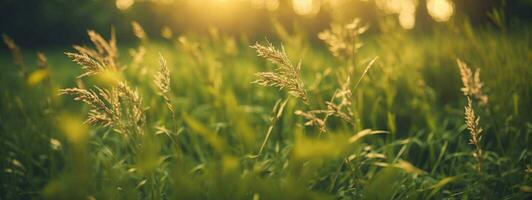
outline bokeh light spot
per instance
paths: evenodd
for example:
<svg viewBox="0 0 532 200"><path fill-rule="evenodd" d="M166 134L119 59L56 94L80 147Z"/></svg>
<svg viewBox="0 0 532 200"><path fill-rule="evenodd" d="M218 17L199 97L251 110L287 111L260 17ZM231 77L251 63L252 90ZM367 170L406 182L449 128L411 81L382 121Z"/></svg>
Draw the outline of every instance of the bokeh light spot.
<svg viewBox="0 0 532 200"><path fill-rule="evenodd" d="M435 21L440 22L444 22L449 20L450 18L454 13L454 3L448 0L428 0L427 3L427 9L429 14Z"/></svg>
<svg viewBox="0 0 532 200"><path fill-rule="evenodd" d="M116 0L116 7L120 10L125 10L131 7L135 2L134 0Z"/></svg>
<svg viewBox="0 0 532 200"><path fill-rule="evenodd" d="M408 12L401 12L399 15L399 22L401 26L405 29L412 29L415 25L415 17L414 13Z"/></svg>
<svg viewBox="0 0 532 200"><path fill-rule="evenodd" d="M294 12L299 15L303 15L310 16L317 14L319 12L321 5L321 1L315 0L292 0L292 4Z"/></svg>

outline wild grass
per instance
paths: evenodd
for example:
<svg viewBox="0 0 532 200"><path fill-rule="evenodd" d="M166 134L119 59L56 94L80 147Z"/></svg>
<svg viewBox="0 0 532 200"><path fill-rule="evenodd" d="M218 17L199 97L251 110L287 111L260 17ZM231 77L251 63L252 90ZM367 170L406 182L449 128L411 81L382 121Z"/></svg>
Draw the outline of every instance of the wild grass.
<svg viewBox="0 0 532 200"><path fill-rule="evenodd" d="M477 161L477 170L478 170L480 174L482 170L482 159L483 161L481 143L483 129L480 126L480 117L476 117L473 107L472 102L470 98L468 98L468 102L466 106L465 107L465 121L470 134L469 144L475 145L475 151L473 154L473 158L474 156Z"/></svg>
<svg viewBox="0 0 532 200"><path fill-rule="evenodd" d="M463 85L464 85L461 89L463 93L467 96L472 97L478 100L480 104L485 105L488 103L488 99L487 95L484 95L482 91L483 84L480 80L480 68L477 68L477 69L474 74L471 69L463 62L457 58L457 62L460 70L460 73Z"/></svg>
<svg viewBox="0 0 532 200"><path fill-rule="evenodd" d="M12 39L8 36L4 34L2 36L4 42L8 48L10 52L14 62L19 68L19 73L23 75L25 77L27 76L26 67L24 63L22 54L21 53L20 49L16 44L13 39Z"/></svg>
<svg viewBox="0 0 532 200"><path fill-rule="evenodd" d="M530 197L530 164L532 156L530 149L532 126L529 113L530 91L529 31L500 34L491 30L473 30L465 23L434 30L423 36L389 28L371 36L361 34L369 27L356 20L349 24L338 23L318 36L303 37L306 33L277 28L280 41L263 44L211 30L207 36L177 35L168 27L164 28L162 41L147 33L138 22L132 22L133 34L139 39L138 46L127 49L119 44L113 30L108 38L91 30L87 33L92 46L74 45L75 52L63 54L64 49L44 51L46 56L21 49L6 35L4 41L15 62L5 56L0 58L2 69L0 115L1 148L0 197L8 199L33 198L56 199L440 199L526 199ZM454 60L458 56L472 66L482 66L482 82L479 69L473 70L464 62ZM311 37L324 40L317 44L305 39ZM34 63L22 59L36 57Z"/></svg>
<svg viewBox="0 0 532 200"><path fill-rule="evenodd" d="M267 46L263 46L258 43L250 47L253 48L257 51L258 56L262 57L266 59L277 66L274 72L259 72L255 75L259 78L253 82L265 86L272 86L280 88L280 89L287 88L288 92L293 96L302 99L306 103L308 103L308 99L306 90L300 75L301 67L301 62L298 63L297 66L293 66L291 62L288 58L283 46L280 51L275 49L275 47L269 42Z"/></svg>

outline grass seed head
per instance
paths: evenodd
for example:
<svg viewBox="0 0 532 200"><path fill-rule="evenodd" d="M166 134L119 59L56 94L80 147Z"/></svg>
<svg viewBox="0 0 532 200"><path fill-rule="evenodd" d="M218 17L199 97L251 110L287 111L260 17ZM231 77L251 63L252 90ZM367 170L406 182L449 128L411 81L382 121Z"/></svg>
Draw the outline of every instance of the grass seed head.
<svg viewBox="0 0 532 200"><path fill-rule="evenodd" d="M364 45L360 41L359 36L365 32L366 32L369 27L368 25L361 25L360 19L356 18L352 22L346 25L342 25L332 24L330 29L323 31L318 34L318 38L322 40L327 44L329 49L333 55L338 58L345 59L350 57L357 53L359 48L360 48Z"/></svg>
<svg viewBox="0 0 532 200"><path fill-rule="evenodd" d="M483 134L483 130L480 126L480 118L475 115L471 98L468 97L468 102L466 106L465 107L465 121L470 134L470 136L469 143L475 146L475 150L473 154L473 156L477 161L477 169L480 174L482 171L482 162L483 158L482 156L481 141Z"/></svg>
<svg viewBox="0 0 532 200"><path fill-rule="evenodd" d="M473 74L473 72L467 65L467 64L459 59L457 59L458 66L460 71L461 78L463 85L461 89L464 95L474 98L479 101L480 105L485 105L488 103L488 99L487 95L484 95L482 91L483 84L480 79L480 70L478 67Z"/></svg>
<svg viewBox="0 0 532 200"><path fill-rule="evenodd" d="M481 138L482 140L482 134L483 130L484 129L480 128L479 121L480 123L480 117L477 117L475 114L472 103L472 101L468 96L468 103L466 107L465 105L465 120L466 124L471 136L470 141L469 139L470 144L474 144L475 145L480 144Z"/></svg>
<svg viewBox="0 0 532 200"><path fill-rule="evenodd" d="M20 49L13 39L8 36L4 34L2 36L4 42L8 48L13 58L14 62L19 68L21 74L25 77L27 76L27 73L26 68L24 63L22 54Z"/></svg>
<svg viewBox="0 0 532 200"><path fill-rule="evenodd" d="M170 73L168 68L166 62L165 58L161 55L160 54L159 62L159 66L160 66L159 70L154 76L154 82L157 87L158 87L160 94L165 94L169 92L170 90Z"/></svg>
<svg viewBox="0 0 532 200"><path fill-rule="evenodd" d="M44 53L40 52L38 52L37 55L37 65L40 69L44 69L48 68L48 62L46 57Z"/></svg>
<svg viewBox="0 0 532 200"><path fill-rule="evenodd" d="M111 35L111 39L107 41L99 34L93 31L89 30L88 33L90 39L96 48L94 49L84 46L74 45L73 48L78 52L74 53L70 52L65 53L71 60L82 66L82 68L85 72L77 77L80 78L87 76L91 76L96 75L106 70L119 71L120 69L117 62L118 53L117 52L115 35L113 28Z"/></svg>
<svg viewBox="0 0 532 200"><path fill-rule="evenodd" d="M277 66L274 72L259 72L255 75L259 78L252 83L255 83L264 86L269 86L276 87L280 89L286 88L289 94L302 100L306 103L308 103L307 93L305 89L304 84L301 78L301 62L299 62L297 66L293 66L287 56L285 51L282 46L280 51L276 49L269 41L266 47L258 43L250 47L255 49L258 55L259 56L264 58Z"/></svg>
<svg viewBox="0 0 532 200"><path fill-rule="evenodd" d="M131 23L134 35L141 40L146 40L147 38L147 34L145 32L143 27L136 21L132 21Z"/></svg>
<svg viewBox="0 0 532 200"><path fill-rule="evenodd" d="M167 66L167 63L165 59L162 55L160 55L159 62L160 67L158 72L154 75L154 82L158 89L159 95L162 96L166 104L168 109L173 113L174 112L174 108L171 102L169 94L170 90L171 90L170 85L170 72Z"/></svg>

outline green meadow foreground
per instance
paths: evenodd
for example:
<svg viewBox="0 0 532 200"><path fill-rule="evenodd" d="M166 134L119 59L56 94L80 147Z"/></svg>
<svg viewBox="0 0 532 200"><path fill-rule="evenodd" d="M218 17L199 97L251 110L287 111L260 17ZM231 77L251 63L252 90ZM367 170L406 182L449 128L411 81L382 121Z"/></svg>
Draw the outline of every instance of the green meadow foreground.
<svg viewBox="0 0 532 200"><path fill-rule="evenodd" d="M422 35L393 29L366 37L363 23L356 21L349 24L340 24L318 36L278 29L277 40L253 40L225 35L214 30L202 37L163 35L165 39L147 36L139 24L132 23L139 44L123 44L109 32L88 32L91 44L45 50L40 55L34 50L16 46L16 36L4 36L5 50L1 55L0 104L0 199L353 199L526 199L532 197L532 72L531 31L526 28L505 32L482 28L473 29L465 23L436 28Z"/></svg>

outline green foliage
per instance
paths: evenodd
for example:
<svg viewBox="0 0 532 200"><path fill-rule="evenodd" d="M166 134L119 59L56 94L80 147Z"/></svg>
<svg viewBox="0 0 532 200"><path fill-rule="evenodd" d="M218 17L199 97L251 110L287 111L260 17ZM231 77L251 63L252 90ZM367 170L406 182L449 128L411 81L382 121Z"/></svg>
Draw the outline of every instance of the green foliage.
<svg viewBox="0 0 532 200"><path fill-rule="evenodd" d="M255 42L213 32L210 36L194 37L192 35L163 41L152 40L140 42L142 46L132 47L132 57L129 57L123 44L118 44L119 75L103 73L77 81L77 88L93 88L92 85L107 89L117 83L108 80L118 77L130 86L122 92L139 93L140 103L126 102L118 110L123 110L123 116L134 111L126 106L134 106L145 118L138 128L130 128L117 134L117 128L90 126L81 123L91 108L58 95L58 88L75 87L76 76L84 72L61 53L68 48L53 49L44 52L48 55L48 71L43 77L28 82L19 67L6 56L0 57L0 193L2 199L46 198L45 199L530 199L532 119L529 110L532 109L530 34L528 29L502 33L490 30L473 30L466 23L437 28L423 35L393 30L362 39L365 45L358 50L357 58L345 60L331 55L324 44L315 44L302 39L301 42L283 41L285 60L299 60L297 87L305 87L308 102L301 101L299 96L253 84L257 72L271 71L275 67L257 57L249 45ZM462 94L460 73L455 61L457 57L481 70L484 94L489 96L487 106L475 108L475 114L482 117L482 169L478 170L463 117L463 107L467 104ZM326 110L325 132L320 127L304 126L310 120L296 111ZM40 69L29 61L34 55L22 48L28 77ZM305 33L283 31L283 37L289 40ZM135 120L122 120L128 127L136 127ZM260 147L267 133L271 133L263 149ZM349 80L360 80L356 88ZM129 129L140 134L127 135Z"/></svg>

